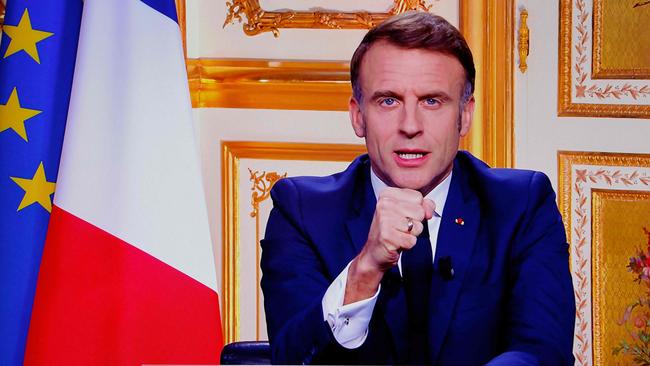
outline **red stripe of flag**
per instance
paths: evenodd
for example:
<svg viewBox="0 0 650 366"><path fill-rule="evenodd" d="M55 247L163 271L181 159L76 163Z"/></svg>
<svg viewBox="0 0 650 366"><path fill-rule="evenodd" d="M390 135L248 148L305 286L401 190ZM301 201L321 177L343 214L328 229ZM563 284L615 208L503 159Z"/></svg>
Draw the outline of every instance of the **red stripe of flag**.
<svg viewBox="0 0 650 366"><path fill-rule="evenodd" d="M55 206L52 213L39 276L25 359L25 365L82 365L104 364L109 365L172 364L217 364L222 343L218 299L216 292L179 271L129 244Z"/></svg>

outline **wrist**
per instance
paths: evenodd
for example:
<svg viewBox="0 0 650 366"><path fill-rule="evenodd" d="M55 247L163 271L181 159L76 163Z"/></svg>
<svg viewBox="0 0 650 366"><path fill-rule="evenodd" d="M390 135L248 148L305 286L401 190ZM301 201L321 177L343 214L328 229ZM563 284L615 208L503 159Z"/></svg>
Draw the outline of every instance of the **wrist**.
<svg viewBox="0 0 650 366"><path fill-rule="evenodd" d="M348 275L346 285L344 301L344 305L366 299L372 297L377 291L384 272L379 269L378 267L370 265L364 261L362 255L360 255L352 261L348 270Z"/></svg>

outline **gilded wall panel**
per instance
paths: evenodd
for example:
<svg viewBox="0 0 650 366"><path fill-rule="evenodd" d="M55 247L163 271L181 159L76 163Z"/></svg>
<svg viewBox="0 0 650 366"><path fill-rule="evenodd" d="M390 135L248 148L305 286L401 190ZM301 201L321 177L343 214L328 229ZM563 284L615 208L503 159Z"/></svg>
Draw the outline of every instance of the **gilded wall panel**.
<svg viewBox="0 0 650 366"><path fill-rule="evenodd" d="M650 1L634 0L630 1L610 0L594 0L593 21L594 34L593 39L594 44L592 57L593 67L593 75L594 79L607 78L614 79L618 78L627 79L634 78L650 79L650 36L646 36L648 26L650 22Z"/></svg>
<svg viewBox="0 0 650 366"><path fill-rule="evenodd" d="M620 348L625 344L639 346L638 333L648 329L647 322L638 322L650 315L647 309L648 301L648 281L639 282L636 275L629 268L630 258L638 256L639 251L648 252L648 236L646 232L650 227L650 191L592 189L592 269L594 286L593 295L594 364L599 365L634 364L634 356ZM635 306L640 300L644 303Z"/></svg>
<svg viewBox="0 0 650 366"><path fill-rule="evenodd" d="M225 343L242 340L266 340L267 336L263 305L263 295L260 288L261 271L259 266L261 253L259 240L263 238L265 227L272 205L269 195L271 189L278 180L286 176L309 175L328 175L342 170L357 156L365 152L365 145L333 144L260 142L245 142L223 141L222 146L222 168L223 252L222 315L224 339Z"/></svg>
<svg viewBox="0 0 650 366"><path fill-rule="evenodd" d="M629 258L636 256L636 248L645 248L646 244L643 240L643 226L650 227L650 215L650 169L650 155L585 152L558 152L559 174L559 202L570 246L570 263L576 299L576 316L574 350L577 365L583 366L592 365L603 366L617 364L628 364L628 355L620 353L614 358L614 350L624 338L626 324L620 322L627 311L623 304L634 303L639 290L626 267ZM620 310L619 320L615 318Z"/></svg>
<svg viewBox="0 0 650 366"><path fill-rule="evenodd" d="M607 0L560 0L560 29L558 97L558 112L560 116L580 116L650 118L650 78L647 73L650 68L650 53L641 52L650 46L650 37L646 30L639 30L647 27L647 19L650 19L650 8L646 6L634 6L643 3L636 0L629 1ZM619 11L617 7L626 7ZM606 76L610 79L598 79Z"/></svg>

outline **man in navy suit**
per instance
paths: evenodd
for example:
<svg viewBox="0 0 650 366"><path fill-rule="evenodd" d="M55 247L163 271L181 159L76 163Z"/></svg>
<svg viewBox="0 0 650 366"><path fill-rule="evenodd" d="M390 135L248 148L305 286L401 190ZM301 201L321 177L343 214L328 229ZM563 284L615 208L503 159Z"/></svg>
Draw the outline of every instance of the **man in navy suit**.
<svg viewBox="0 0 650 366"><path fill-rule="evenodd" d="M274 204L262 245L262 285L273 363L346 363L466 365L573 365L572 346L575 308L565 232L549 180L540 172L491 168L468 153L458 151L459 139L469 133L474 105L473 95L475 71L471 53L460 32L441 17L421 12L393 17L367 33L351 60L352 97L349 104L352 126L357 136L365 138L368 154L357 158L345 171L328 177L302 177L279 180L271 192Z"/></svg>

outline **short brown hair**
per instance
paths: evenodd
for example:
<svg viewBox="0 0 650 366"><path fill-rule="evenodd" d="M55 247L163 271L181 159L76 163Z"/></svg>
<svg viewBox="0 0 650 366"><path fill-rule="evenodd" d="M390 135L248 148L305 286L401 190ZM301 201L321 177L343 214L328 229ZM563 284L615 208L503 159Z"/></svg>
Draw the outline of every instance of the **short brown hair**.
<svg viewBox="0 0 650 366"><path fill-rule="evenodd" d="M362 92L359 81L361 63L366 53L375 42L386 41L393 45L407 49L420 49L438 52L450 55L456 58L464 68L466 77L466 86L463 92L462 99L468 99L474 91L475 75L475 68L472 54L464 38L457 29L442 17L427 12L409 11L390 18L367 33L354 53L351 62L350 70L353 95L357 102L362 103Z"/></svg>

